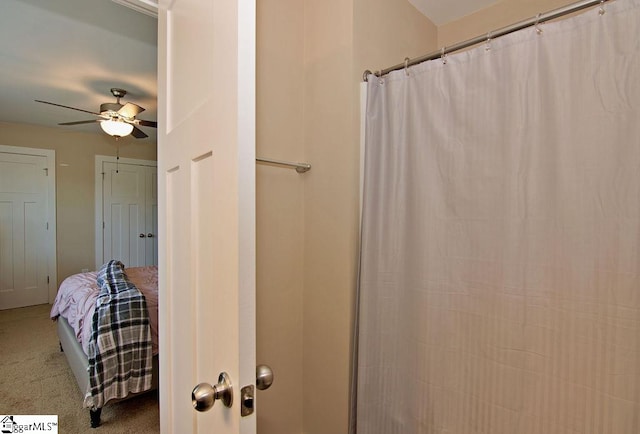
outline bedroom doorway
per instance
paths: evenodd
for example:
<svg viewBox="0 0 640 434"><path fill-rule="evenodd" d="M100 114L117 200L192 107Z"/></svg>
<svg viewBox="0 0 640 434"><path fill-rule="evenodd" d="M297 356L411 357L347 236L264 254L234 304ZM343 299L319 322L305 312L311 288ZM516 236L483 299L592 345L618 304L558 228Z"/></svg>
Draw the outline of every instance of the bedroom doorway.
<svg viewBox="0 0 640 434"><path fill-rule="evenodd" d="M50 303L55 295L56 274L55 243L55 152L51 150L4 146L0 146L0 310Z"/></svg>
<svg viewBox="0 0 640 434"><path fill-rule="evenodd" d="M135 267L151 265L157 265L158 261L157 161L126 159L116 159L112 157L96 156L96 270L109 259L118 259L128 267Z"/></svg>

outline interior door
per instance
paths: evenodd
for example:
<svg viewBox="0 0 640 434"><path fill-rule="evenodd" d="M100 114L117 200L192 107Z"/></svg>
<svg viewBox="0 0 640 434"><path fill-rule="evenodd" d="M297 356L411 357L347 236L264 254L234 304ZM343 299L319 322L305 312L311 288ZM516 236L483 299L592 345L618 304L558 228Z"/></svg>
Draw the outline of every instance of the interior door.
<svg viewBox="0 0 640 434"><path fill-rule="evenodd" d="M104 223L103 238L103 263L114 258L124 263L126 267L146 266L146 235L145 204L147 187L145 167L141 166L108 162L103 162L103 219Z"/></svg>
<svg viewBox="0 0 640 434"><path fill-rule="evenodd" d="M47 303L48 299L46 231L47 221L47 160L45 156L0 153L0 309L7 309Z"/></svg>
<svg viewBox="0 0 640 434"><path fill-rule="evenodd" d="M145 221L146 237L145 246L146 252L145 256L146 260L146 265L158 265L158 199L157 176L157 167L148 167L146 171L147 172L146 179L145 212Z"/></svg>
<svg viewBox="0 0 640 434"><path fill-rule="evenodd" d="M102 161L99 166L103 177L99 180L101 193L98 199L101 217L98 222L97 234L102 240L97 251L96 267L111 259L118 259L128 267L151 265L157 265L158 252L157 247L157 168L151 165L106 161Z"/></svg>
<svg viewBox="0 0 640 434"><path fill-rule="evenodd" d="M255 0L165 0L159 4L158 72L159 86L158 171L159 246L160 398L161 429L163 433L255 434L256 430L256 415L241 416L241 387L255 385L255 6ZM233 402L229 408L219 401L208 412L195 412L191 392L199 382L215 385L223 372L228 374L233 392Z"/></svg>

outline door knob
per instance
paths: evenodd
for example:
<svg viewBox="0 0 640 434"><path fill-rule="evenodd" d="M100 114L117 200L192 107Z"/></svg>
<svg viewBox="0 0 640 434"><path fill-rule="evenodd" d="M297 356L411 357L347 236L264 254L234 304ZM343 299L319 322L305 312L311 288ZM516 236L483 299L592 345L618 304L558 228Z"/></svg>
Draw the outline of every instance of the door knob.
<svg viewBox="0 0 640 434"><path fill-rule="evenodd" d="M152 238L153 236L153 234L152 233L148 233L147 236L147 237Z"/></svg>
<svg viewBox="0 0 640 434"><path fill-rule="evenodd" d="M139 236L140 238L144 238L145 236L145 234L144 233L140 233Z"/></svg>
<svg viewBox="0 0 640 434"><path fill-rule="evenodd" d="M274 379L274 375L272 369L267 365L258 365L256 369L256 385L257 389L261 390L265 390L269 388L272 384Z"/></svg>
<svg viewBox="0 0 640 434"><path fill-rule="evenodd" d="M219 375L218 384L213 386L208 383L200 383L192 390L192 404L196 410L202 412L207 411L212 408L216 400L220 400L225 406L230 408L233 403L233 391L229 376L225 371Z"/></svg>
<svg viewBox="0 0 640 434"><path fill-rule="evenodd" d="M254 404L255 392L253 384L241 388L241 416L245 417L252 414L254 411ZM260 390L268 389L272 385L274 377L272 369L266 365L258 365L256 368L256 388Z"/></svg>

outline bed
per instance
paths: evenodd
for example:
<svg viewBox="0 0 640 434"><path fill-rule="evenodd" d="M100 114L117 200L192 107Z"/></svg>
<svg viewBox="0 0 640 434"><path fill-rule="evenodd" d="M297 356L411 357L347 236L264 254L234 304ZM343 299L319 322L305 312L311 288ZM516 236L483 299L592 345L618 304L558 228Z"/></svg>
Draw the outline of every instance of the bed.
<svg viewBox="0 0 640 434"><path fill-rule="evenodd" d="M91 337L92 319L96 307L96 303L100 289L96 280L98 272L92 271L73 275L65 279L60 286L50 314L51 318L57 321L57 328L61 349L64 353L72 370L83 395L87 392L89 386L88 357L89 352L88 348ZM136 286L144 296L148 310L153 354L152 363L152 381L151 388L142 393L158 389L158 300L157 267L153 266L126 268L125 272L130 282ZM102 407L89 410L91 424L94 428L99 426ZM135 393L121 399L127 399L140 393Z"/></svg>

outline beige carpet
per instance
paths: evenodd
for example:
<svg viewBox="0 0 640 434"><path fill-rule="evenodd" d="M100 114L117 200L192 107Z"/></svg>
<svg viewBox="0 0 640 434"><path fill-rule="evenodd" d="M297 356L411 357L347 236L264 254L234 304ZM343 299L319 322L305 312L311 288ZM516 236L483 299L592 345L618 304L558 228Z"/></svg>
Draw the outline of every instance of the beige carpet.
<svg viewBox="0 0 640 434"><path fill-rule="evenodd" d="M95 429L90 428L88 409L82 407L82 394L62 352L59 347L55 323L49 319L50 304L31 307L0 311L0 414L8 415L25 414L58 414L59 433L92 433L97 434L134 433L139 434L159 432L159 415L157 395L153 392L125 401L105 406L102 412L102 425Z"/></svg>

